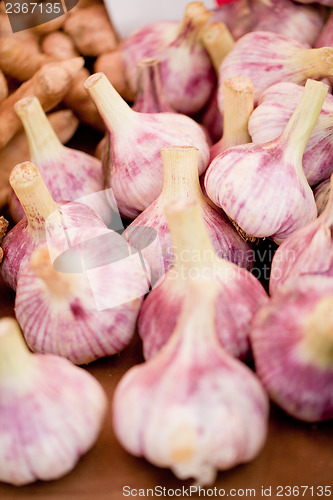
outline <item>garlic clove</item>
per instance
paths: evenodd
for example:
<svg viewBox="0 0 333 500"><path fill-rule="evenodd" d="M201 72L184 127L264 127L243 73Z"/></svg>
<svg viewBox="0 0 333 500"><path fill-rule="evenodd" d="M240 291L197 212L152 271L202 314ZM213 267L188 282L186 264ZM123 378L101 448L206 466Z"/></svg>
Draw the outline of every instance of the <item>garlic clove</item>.
<svg viewBox="0 0 333 500"><path fill-rule="evenodd" d="M298 229L316 218L317 212L313 194L302 169L302 158L305 147L317 120L328 89L327 85L313 80L308 80L300 100L284 131L276 140L263 144L246 144L227 149L215 158L208 168L205 177L205 186L208 195L216 205L221 207L246 237L257 238L271 237L278 245Z"/></svg>
<svg viewBox="0 0 333 500"><path fill-rule="evenodd" d="M129 219L133 219L156 199L162 190L163 178L163 167L160 152L161 148L177 144L184 144L195 147L199 150L198 170L200 175L206 168L209 161L209 146L206 139L206 135L201 126L189 117L176 113L139 113L132 110L116 91L104 75L100 73L91 76L85 83L85 87L97 106L109 130L110 142L109 161L105 165L105 185L112 188L121 215Z"/></svg>
<svg viewBox="0 0 333 500"><path fill-rule="evenodd" d="M67 250L63 241L56 237L49 241L47 246L40 246L33 251L29 261L20 275L17 287L15 305L16 316L28 345L34 352L49 353L63 356L76 364L89 363L101 357L109 356L121 351L128 345L134 334L137 319L143 296L148 290L147 278L138 254L131 254L125 240L119 235L105 228L69 229L66 235L71 245Z"/></svg>
<svg viewBox="0 0 333 500"><path fill-rule="evenodd" d="M315 422L333 418L332 390L333 384L333 340L332 336L333 284L332 279L324 276L301 276L291 280L278 290L269 304L261 309L254 320L251 339L255 362L256 371L273 401L295 418L309 422Z"/></svg>
<svg viewBox="0 0 333 500"><path fill-rule="evenodd" d="M330 179L326 179L317 186L314 190L314 194L317 207L318 215L319 217L324 210L327 205L330 194Z"/></svg>
<svg viewBox="0 0 333 500"><path fill-rule="evenodd" d="M274 84L284 81L288 81L304 85L307 79L321 79L327 76L333 75L333 48L325 47L311 50L308 44L270 32L259 31L247 34L237 41L234 47L222 62L219 73L218 105L221 112L224 108L224 98L221 86L225 80L231 77L240 75L249 78L253 83L255 90L254 100L256 105L261 95L266 89Z"/></svg>
<svg viewBox="0 0 333 500"><path fill-rule="evenodd" d="M302 86L289 82L282 82L269 88L262 94L257 107L250 116L249 123L249 132L254 143L261 143L270 141L278 137L282 132L295 109L304 89ZM332 128L333 112L333 97L329 92L325 99L316 124L306 145L302 162L304 172L310 185L314 186L330 176L333 171L332 157L333 153L333 132ZM271 117L267 126L267 116Z"/></svg>
<svg viewBox="0 0 333 500"><path fill-rule="evenodd" d="M26 217L16 224L12 230L5 236L2 246L4 257L0 270L3 281L15 290L19 273L27 261L33 249L53 235L62 233L70 227L106 227L101 218L87 206L73 202L63 202L55 203L36 166L29 162L25 162L18 165L12 170L9 181L24 210Z"/></svg>
<svg viewBox="0 0 333 500"><path fill-rule="evenodd" d="M30 156L31 160L38 168L55 201L67 200L74 201L86 195L97 193L95 202L92 206L103 218L106 224L111 223L111 209L106 200L103 191L104 186L101 162L97 158L78 150L63 146L56 135L41 106L39 100L35 97L26 97L15 104L15 111L22 121L29 142ZM9 206L11 214L16 222L23 217L24 213L15 194L10 200Z"/></svg>
<svg viewBox="0 0 333 500"><path fill-rule="evenodd" d="M251 138L248 131L248 121L254 107L254 87L252 83L248 78L237 77L227 79L223 82L224 102L223 127L223 134L220 140L213 145L210 150L210 161L225 150L230 147L251 142Z"/></svg>
<svg viewBox="0 0 333 500"><path fill-rule="evenodd" d="M144 302L139 315L138 330L143 342L144 358L149 359L157 353L168 340L176 326L184 303L189 292L190 283L198 279L211 278L213 283L219 286L218 298L213 316L217 338L229 354L247 361L250 355L249 333L252 319L256 311L267 302L268 297L261 284L251 273L224 259L219 258L213 246L207 224L204 219L200 204L196 201L190 199L173 202L165 206L165 212L172 241L174 256L174 263L172 268L166 273L165 277L149 294Z"/></svg>
<svg viewBox="0 0 333 500"><path fill-rule="evenodd" d="M332 237L333 217L333 191L331 188L329 199L325 209L317 219L294 233L282 243L275 253L272 261L269 288L271 294L274 294L277 288L291 278L297 276L304 274L317 274L333 276L333 241ZM331 187L333 184L333 174L331 180Z"/></svg>
<svg viewBox="0 0 333 500"><path fill-rule="evenodd" d="M72 470L79 458L93 446L99 434L105 415L107 402L105 393L99 383L86 371L73 365L68 361L59 357L50 355L34 355L29 352L22 338L16 321L11 318L3 318L0 322L0 455L0 480L17 486L31 483L37 480L50 480L59 478Z"/></svg>
<svg viewBox="0 0 333 500"><path fill-rule="evenodd" d="M267 397L253 372L242 363L228 356L217 342L213 317L218 288L211 280L191 281L189 293L180 318L169 342L153 359L129 370L122 379L116 389L113 401L113 425L116 436L125 449L136 456L142 456L159 467L169 467L179 479L194 478L200 486L213 484L218 470L230 469L238 464L252 460L260 451L265 441L267 429L268 406Z"/></svg>
<svg viewBox="0 0 333 500"><path fill-rule="evenodd" d="M164 172L164 180L162 192L158 198L128 226L124 234L134 248L139 250L144 249L142 253L149 264L152 274L152 283L156 283L172 265L174 257L171 240L164 211L165 206L172 201L193 198L197 200L214 248L217 254L249 270L253 265L253 248L241 238L221 210L214 206L203 194L199 183L198 172L198 152L196 148L188 146L169 146L161 149ZM152 229L158 233L154 244L149 245Z"/></svg>

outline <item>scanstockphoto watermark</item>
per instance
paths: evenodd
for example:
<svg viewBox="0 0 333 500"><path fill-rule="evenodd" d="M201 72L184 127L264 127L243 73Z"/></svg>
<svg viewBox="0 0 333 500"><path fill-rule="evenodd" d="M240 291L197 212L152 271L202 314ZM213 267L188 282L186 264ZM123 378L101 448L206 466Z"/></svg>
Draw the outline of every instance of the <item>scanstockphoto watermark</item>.
<svg viewBox="0 0 333 500"><path fill-rule="evenodd" d="M187 487L183 486L178 488L169 488L159 485L152 488L141 488L143 489L132 488L128 485L124 486L122 491L123 497L137 497L142 498L146 497L182 498L189 498L193 496L203 498L211 498L236 497L234 498L244 497L251 498L256 497L257 491L253 488L233 488L227 489L215 487L209 488L205 488L194 485Z"/></svg>
<svg viewBox="0 0 333 500"><path fill-rule="evenodd" d="M45 0L41 1L25 0L4 0L5 10L10 22L12 30L14 33L39 26L64 15L78 4L80 0Z"/></svg>

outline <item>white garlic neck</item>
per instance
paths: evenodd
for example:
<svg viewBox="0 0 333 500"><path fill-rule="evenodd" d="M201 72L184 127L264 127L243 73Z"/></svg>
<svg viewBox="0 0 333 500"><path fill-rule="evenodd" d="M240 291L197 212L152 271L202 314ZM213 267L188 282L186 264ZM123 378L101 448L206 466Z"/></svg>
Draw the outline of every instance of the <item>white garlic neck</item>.
<svg viewBox="0 0 333 500"><path fill-rule="evenodd" d="M1 382L5 382L7 378L20 373L20 372L24 374L26 369L30 363L31 355L28 349L15 319L11 318L3 318L0 322L0 378Z"/></svg>
<svg viewBox="0 0 333 500"><path fill-rule="evenodd" d="M198 152L196 148L184 146L176 146L168 148L163 148L161 152L162 156L164 172L164 176L162 192L161 196L165 202L178 200L184 198L203 199L203 194L200 186L198 170Z"/></svg>

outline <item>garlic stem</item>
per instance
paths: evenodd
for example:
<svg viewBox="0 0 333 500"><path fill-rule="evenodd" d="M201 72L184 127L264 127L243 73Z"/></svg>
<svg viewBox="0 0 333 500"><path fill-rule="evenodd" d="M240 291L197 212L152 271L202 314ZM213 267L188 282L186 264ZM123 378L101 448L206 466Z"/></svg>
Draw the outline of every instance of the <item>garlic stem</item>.
<svg viewBox="0 0 333 500"><path fill-rule="evenodd" d="M168 104L163 91L160 73L160 61L156 58L145 58L138 62L137 66L138 68L138 89L135 104L133 109L137 110L136 105L141 103L145 104L145 100L149 102L149 109L145 110L144 107L138 111L142 112L152 112L150 109L156 110L156 112L173 112L173 108Z"/></svg>
<svg viewBox="0 0 333 500"><path fill-rule="evenodd" d="M285 157L290 157L296 160L296 164L301 165L304 150L317 121L329 87L324 83L308 79L300 100L294 112L290 118L283 132L278 140L283 145Z"/></svg>
<svg viewBox="0 0 333 500"><path fill-rule="evenodd" d="M105 74L100 72L92 75L84 82L84 87L93 100L97 108L105 123L110 130L117 129L128 129L128 122L135 119L136 114L119 94L115 89L108 79Z"/></svg>
<svg viewBox="0 0 333 500"><path fill-rule="evenodd" d="M25 162L15 166L11 173L9 180L11 186L18 198L26 215L29 227L34 230L44 230L46 221L51 214L58 211L58 206L53 199L48 189L45 184L41 175L36 166L29 162Z"/></svg>
<svg viewBox="0 0 333 500"><path fill-rule="evenodd" d="M214 262L219 260L209 237L199 204L192 200L182 200L171 203L165 207L165 212L171 237L175 259L175 266L183 266L193 269L201 269L206 266L210 269Z"/></svg>
<svg viewBox="0 0 333 500"><path fill-rule="evenodd" d="M59 140L50 123L37 97L31 97L29 96L18 101L14 106L16 114L18 115L21 120L29 142L30 155L33 161L42 155L46 155L52 159L62 150L63 146Z"/></svg>
<svg viewBox="0 0 333 500"><path fill-rule="evenodd" d="M225 80L223 83L224 103L225 103L223 123L223 143L228 147L230 147L251 142L251 138L248 132L248 124L249 118L254 108L254 87L252 83L248 78L242 77L236 77Z"/></svg>
<svg viewBox="0 0 333 500"><path fill-rule="evenodd" d="M9 375L14 374L19 370L24 370L25 365L28 360L30 353L19 328L18 324L14 318L6 317L0 320L0 375L1 379Z"/></svg>
<svg viewBox="0 0 333 500"><path fill-rule="evenodd" d="M300 73L304 75L304 79L310 78L313 79L319 79L324 77L333 75L333 47L320 47L322 48L310 49L301 49L295 52L294 56L291 59L291 63L295 71L298 67L300 72Z"/></svg>
<svg viewBox="0 0 333 500"><path fill-rule="evenodd" d="M323 368L332 366L333 362L333 296L329 296L323 298L318 301L313 311L306 320L305 336L302 346L305 359L316 363L318 366Z"/></svg>
<svg viewBox="0 0 333 500"><path fill-rule="evenodd" d="M326 218L326 223L329 227L333 227L333 175L332 173L330 180L330 184L329 193L328 197L327 204L321 216L322 219Z"/></svg>
<svg viewBox="0 0 333 500"><path fill-rule="evenodd" d="M198 171L198 151L195 147L185 146L173 146L162 148L161 150L164 172L164 176L162 194L163 199L169 198L171 201L183 197L203 197L202 191L200 185Z"/></svg>
<svg viewBox="0 0 333 500"><path fill-rule="evenodd" d="M210 57L215 70L218 76L219 69L222 62L226 56L231 50L233 47L235 42L233 37L228 28L224 23L215 21L203 27L200 32L200 38L202 43L209 54Z"/></svg>
<svg viewBox="0 0 333 500"><path fill-rule="evenodd" d="M185 42L190 45L196 41L200 31L210 18L212 14L204 5L203 2L195 1L191 2L186 6L184 15L182 20L180 24L178 35L178 39L184 38Z"/></svg>

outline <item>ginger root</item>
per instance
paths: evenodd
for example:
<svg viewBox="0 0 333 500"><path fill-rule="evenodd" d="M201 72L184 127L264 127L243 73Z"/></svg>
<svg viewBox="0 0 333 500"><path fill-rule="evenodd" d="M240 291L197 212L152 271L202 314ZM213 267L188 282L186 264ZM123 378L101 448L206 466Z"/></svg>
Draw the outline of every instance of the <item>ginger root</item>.
<svg viewBox="0 0 333 500"><path fill-rule="evenodd" d="M8 95L8 86L7 81L2 71L0 69L0 104Z"/></svg>
<svg viewBox="0 0 333 500"><path fill-rule="evenodd" d="M76 49L72 40L68 35L63 32L59 31L55 31L45 36L41 42L41 48L43 52L49 56L53 56L60 60L73 58L79 55Z"/></svg>

